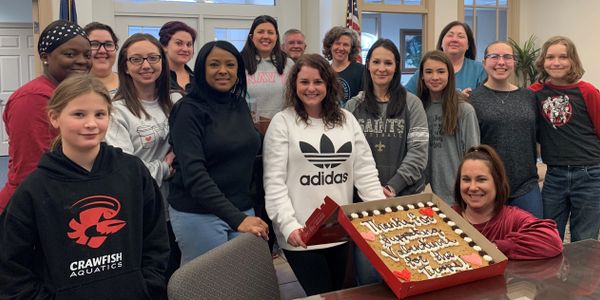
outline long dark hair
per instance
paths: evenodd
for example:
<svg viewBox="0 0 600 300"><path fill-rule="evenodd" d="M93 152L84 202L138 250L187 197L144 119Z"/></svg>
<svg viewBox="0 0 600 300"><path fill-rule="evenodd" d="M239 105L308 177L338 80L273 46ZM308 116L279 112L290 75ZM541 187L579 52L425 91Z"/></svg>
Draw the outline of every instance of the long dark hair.
<svg viewBox="0 0 600 300"><path fill-rule="evenodd" d="M452 64L446 54L438 50L434 50L426 53L421 60L419 68L419 75L417 85L417 95L421 100L425 109L426 109L430 106L432 101L430 91L425 84L423 79L424 75L424 64L429 60L439 61L445 65L447 69L448 79L446 87L442 91L441 95L442 107L442 132L448 135L452 135L455 133L458 126L458 115L459 111L458 106L460 102L466 100L456 91L455 84L455 77Z"/></svg>
<svg viewBox="0 0 600 300"><path fill-rule="evenodd" d="M275 29L277 37L276 40L275 45L270 54L271 63L275 66L279 74L283 74L287 59L287 55L282 51L279 39L279 34L277 22L273 17L266 15L262 15L255 18L252 24L245 44L241 52L245 65L245 67L249 75L253 75L256 72L258 63L262 58L257 58L258 52L252 40L252 36L257 26L264 23L271 23Z"/></svg>
<svg viewBox="0 0 600 300"><path fill-rule="evenodd" d="M192 90L190 94L190 98L196 98L201 99L204 101L210 101L210 94L220 93L210 86L206 80L206 60L211 51L215 48L219 48L232 54L236 58L238 66L237 73L238 80L230 92L237 100L243 100L245 101L247 89L246 76L243 59L240 53L230 42L219 40L217 41L211 41L207 43L199 50L194 67L194 73L195 75L192 84Z"/></svg>
<svg viewBox="0 0 600 300"><path fill-rule="evenodd" d="M173 106L173 103L170 97L170 89L169 68L163 47L156 38L149 34L137 33L127 38L119 52L118 63L118 67L119 87L113 100L118 100L123 99L127 108L137 117L140 118L142 114L149 120L150 116L143 107L140 100L132 78L127 72L127 50L134 43L142 41L148 41L157 47L158 51L161 56L161 64L162 68L161 73L156 81L155 88L155 94L158 99L158 103L164 113L168 116Z"/></svg>
<svg viewBox="0 0 600 300"><path fill-rule="evenodd" d="M308 125L308 114L302 102L297 94L297 82L298 74L303 66L307 66L318 70L321 78L326 86L326 95L321 103L322 107L322 118L323 122L328 128L332 128L337 125L341 126L345 121L345 116L339 105L339 99L341 95L341 86L337 79L337 75L325 58L317 54L306 54L299 57L294 66L291 70L288 76L286 91L286 107L293 107L301 120Z"/></svg>
<svg viewBox="0 0 600 300"><path fill-rule="evenodd" d="M494 215L498 214L509 197L510 191L508 180L503 162L493 147L483 144L471 147L464 156L458 168L454 189L455 199L462 211L466 211L467 205L465 201L462 197L460 188L462 167L466 160L483 160L488 167L493 178L496 191L496 197L494 203Z"/></svg>
<svg viewBox="0 0 600 300"><path fill-rule="evenodd" d="M476 49L476 45L473 33L468 24L458 21L453 21L446 25L442 30L439 36L438 41L436 47L437 50L443 51L442 45L444 37L451 28L458 25L463 27L467 36L468 45L468 49L465 53L464 57L475 60L477 52Z"/></svg>
<svg viewBox="0 0 600 300"><path fill-rule="evenodd" d="M367 72L363 72L364 101L359 104L359 107L364 106L365 110L374 116L379 117L381 113L377 103L377 99L374 93L374 84L369 69L369 65L373 51L377 48L381 47L393 53L396 66L393 77L388 87L389 101L386 112L387 117L395 117L403 113L406 106L407 91L401 83L401 58L398 50L394 43L388 39L378 39L369 50L366 57L366 65Z"/></svg>

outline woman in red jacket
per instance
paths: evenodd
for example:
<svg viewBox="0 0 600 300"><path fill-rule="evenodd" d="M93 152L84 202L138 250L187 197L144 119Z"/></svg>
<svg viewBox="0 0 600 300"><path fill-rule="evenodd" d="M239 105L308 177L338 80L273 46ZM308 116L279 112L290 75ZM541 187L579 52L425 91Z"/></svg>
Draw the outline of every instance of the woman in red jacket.
<svg viewBox="0 0 600 300"><path fill-rule="evenodd" d="M510 259L541 259L556 256L562 252L562 243L554 221L547 219L539 219L527 212L517 207L504 205L509 195L509 187L504 166L500 158L494 149L488 145L472 146L466 153L460 165L455 184L455 196L458 206L456 210L470 223L488 239L492 242Z"/></svg>

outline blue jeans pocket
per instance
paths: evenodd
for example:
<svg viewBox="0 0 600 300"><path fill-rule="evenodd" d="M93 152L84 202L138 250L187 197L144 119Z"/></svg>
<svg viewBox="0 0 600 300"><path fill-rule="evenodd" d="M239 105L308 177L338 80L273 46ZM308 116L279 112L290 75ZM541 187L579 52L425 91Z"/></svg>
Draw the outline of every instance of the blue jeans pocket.
<svg viewBox="0 0 600 300"><path fill-rule="evenodd" d="M585 169L587 176L591 179L596 180L600 180L600 165L593 165L595 166L590 166Z"/></svg>

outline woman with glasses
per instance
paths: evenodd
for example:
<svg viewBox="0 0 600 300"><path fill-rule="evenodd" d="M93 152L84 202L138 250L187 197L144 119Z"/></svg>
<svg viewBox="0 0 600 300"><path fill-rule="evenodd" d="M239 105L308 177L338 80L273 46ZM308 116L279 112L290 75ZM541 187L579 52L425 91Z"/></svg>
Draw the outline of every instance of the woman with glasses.
<svg viewBox="0 0 600 300"><path fill-rule="evenodd" d="M536 133L537 129L536 124L537 112L534 94L527 89L517 87L510 82L510 77L514 74L515 66L514 49L506 42L498 41L488 45L484 52L483 65L488 76L487 80L484 85L474 90L470 99L478 118L482 144L486 144L494 147L505 164L511 192L505 204L517 206L531 213L539 218L543 218L543 209L542 198L538 183L538 176L536 164Z"/></svg>
<svg viewBox="0 0 600 300"><path fill-rule="evenodd" d="M118 38L110 26L97 22L92 22L85 26L84 29L89 38L92 52L92 66L90 73L101 80L109 92L112 97L115 94L119 85L119 81L117 73L113 72L113 67L116 60L116 52L118 48Z"/></svg>
<svg viewBox="0 0 600 300"><path fill-rule="evenodd" d="M164 49L169 66L169 70L171 89L177 89L186 93L191 92L191 84L194 75L193 72L186 64L192 59L194 52L194 45L197 34L196 30L184 23L179 21L171 21L164 24L159 31L159 40Z"/></svg>
<svg viewBox="0 0 600 300"><path fill-rule="evenodd" d="M165 181L173 174L172 164L174 155L168 142L169 134L168 117L175 101L179 100L183 96L178 93L170 93L168 66L163 48L157 39L148 34L136 33L126 40L119 52L118 65L118 72L120 85L114 97L113 109L106 137L106 142L113 146L121 148L125 152L139 157L144 163L159 186L165 200L168 193L168 185ZM175 270L179 261L179 257L173 257L177 252L172 230L168 221L171 242L172 256L167 270L171 272ZM167 279L172 273L166 273Z"/></svg>

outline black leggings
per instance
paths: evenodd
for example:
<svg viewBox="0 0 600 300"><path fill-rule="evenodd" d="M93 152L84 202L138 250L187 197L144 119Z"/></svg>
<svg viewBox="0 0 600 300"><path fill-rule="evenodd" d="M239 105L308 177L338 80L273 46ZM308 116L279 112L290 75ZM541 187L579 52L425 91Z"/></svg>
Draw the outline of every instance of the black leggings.
<svg viewBox="0 0 600 300"><path fill-rule="evenodd" d="M295 274L299 282L308 296L314 295L337 290L340 290L343 286L349 255L349 247L350 243L344 243L344 244L329 248L323 249L303 251L294 251L284 250L285 257Z"/></svg>
<svg viewBox="0 0 600 300"><path fill-rule="evenodd" d="M168 263L167 268L165 272L165 279L167 283L172 275L180 266L181 257L181 253L175 238L172 227L170 221L167 221L167 226L169 238L170 250L170 254Z"/></svg>

